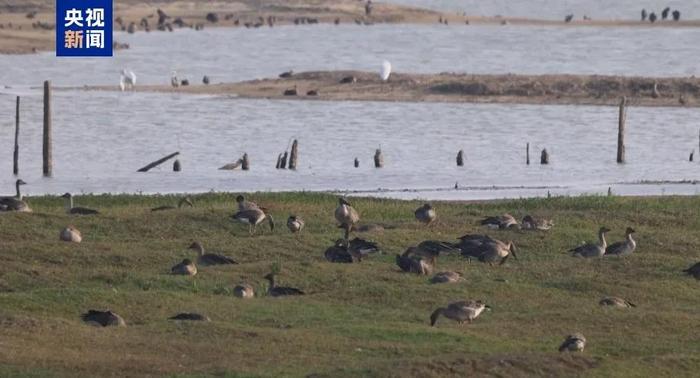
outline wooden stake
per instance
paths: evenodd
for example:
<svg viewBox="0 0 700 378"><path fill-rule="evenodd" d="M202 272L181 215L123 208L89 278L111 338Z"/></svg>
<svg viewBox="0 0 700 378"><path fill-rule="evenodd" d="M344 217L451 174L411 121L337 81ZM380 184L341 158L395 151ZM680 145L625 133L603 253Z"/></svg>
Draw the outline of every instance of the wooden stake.
<svg viewBox="0 0 700 378"><path fill-rule="evenodd" d="M529 165L530 163L529 146L529 141L526 145L526 165Z"/></svg>
<svg viewBox="0 0 700 378"><path fill-rule="evenodd" d="M463 150L459 150L459 151L457 155L456 160L457 166L463 166L464 164L464 156L463 158L464 153Z"/></svg>
<svg viewBox="0 0 700 378"><path fill-rule="evenodd" d="M179 155L179 152L175 152L155 161L150 163L147 165L137 170L139 171L136 172L146 172L155 167L178 155Z"/></svg>
<svg viewBox="0 0 700 378"><path fill-rule="evenodd" d="M354 167L357 168L359 167L359 160L356 156L354 160Z"/></svg>
<svg viewBox="0 0 700 378"><path fill-rule="evenodd" d="M19 136L20 120L20 96L16 96L16 117L14 146L13 161L13 174L18 176L19 168L18 170L19 147L18 140Z"/></svg>
<svg viewBox="0 0 700 378"><path fill-rule="evenodd" d="M52 174L52 167L53 163L52 158L52 148L51 125L51 84L48 80L44 82L44 107L43 130L43 175L49 178Z"/></svg>
<svg viewBox="0 0 700 378"><path fill-rule="evenodd" d="M546 149L543 149L541 153L541 164L544 165L549 164L549 155Z"/></svg>
<svg viewBox="0 0 700 378"><path fill-rule="evenodd" d="M375 153L374 158L375 168L382 168L384 164L383 156L381 150L382 149L377 149Z"/></svg>
<svg viewBox="0 0 700 378"><path fill-rule="evenodd" d="M242 164L241 168L246 171L249 170L249 159L247 153L244 153L243 157L242 158Z"/></svg>
<svg viewBox="0 0 700 378"><path fill-rule="evenodd" d="M173 164L173 171L176 172L180 172L181 170L181 164L179 159L176 159Z"/></svg>
<svg viewBox="0 0 700 378"><path fill-rule="evenodd" d="M694 160L694 150L690 153L689 158L689 162L693 162Z"/></svg>
<svg viewBox="0 0 700 378"><path fill-rule="evenodd" d="M296 139L293 142L290 155L289 162L289 166L288 164L289 169L296 170L297 165L298 151L298 143Z"/></svg>
<svg viewBox="0 0 700 378"><path fill-rule="evenodd" d="M624 135L625 131L626 109L626 97L622 97L619 107L618 133L617 156L617 163L625 163L625 154Z"/></svg>
<svg viewBox="0 0 700 378"><path fill-rule="evenodd" d="M280 169L286 169L287 165L288 153L289 152L285 151L282 157L281 163L280 165Z"/></svg>
<svg viewBox="0 0 700 378"><path fill-rule="evenodd" d="M280 153L278 156L278 157L276 165L276 169L280 169L281 167L281 163L283 154Z"/></svg>

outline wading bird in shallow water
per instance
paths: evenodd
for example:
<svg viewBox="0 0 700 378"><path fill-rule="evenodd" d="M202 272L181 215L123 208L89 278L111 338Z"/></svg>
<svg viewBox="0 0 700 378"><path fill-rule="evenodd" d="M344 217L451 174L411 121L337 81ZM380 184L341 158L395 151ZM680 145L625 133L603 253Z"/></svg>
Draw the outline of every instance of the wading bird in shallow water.
<svg viewBox="0 0 700 378"><path fill-rule="evenodd" d="M15 182L16 191L16 195L13 197L4 197L0 198L0 211L13 212L31 212L32 210L24 200L19 187L27 183L20 179Z"/></svg>
<svg viewBox="0 0 700 378"><path fill-rule="evenodd" d="M442 307L435 310L430 317L431 326L434 326L441 315L449 319L456 321L462 325L465 321L470 323L475 319L486 309L490 309L489 305L485 305L481 300L470 300L468 301L462 301L450 303L447 307Z"/></svg>
<svg viewBox="0 0 700 378"><path fill-rule="evenodd" d="M605 227L601 227L598 233L599 239L598 243L587 243L580 246L572 249L567 252L572 252L572 256L577 257L583 257L587 258L594 257L599 257L604 256L607 245L605 238L605 234L611 230Z"/></svg>

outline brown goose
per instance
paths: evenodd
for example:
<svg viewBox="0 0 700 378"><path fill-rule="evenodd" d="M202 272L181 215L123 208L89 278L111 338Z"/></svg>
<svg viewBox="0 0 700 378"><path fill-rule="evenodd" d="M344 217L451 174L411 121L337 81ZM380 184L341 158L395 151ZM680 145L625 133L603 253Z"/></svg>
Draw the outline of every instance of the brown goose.
<svg viewBox="0 0 700 378"><path fill-rule="evenodd" d="M257 225L261 223L266 219L267 219L271 231L274 231L275 223L274 225L274 220L271 215L266 213L266 208L259 208L257 209L252 209L248 210L240 211L231 216L232 219L239 222L244 223L249 225L249 232L252 236L255 233Z"/></svg>
<svg viewBox="0 0 700 378"><path fill-rule="evenodd" d="M632 234L636 231L630 227L628 227L625 233L626 237L624 241L614 243L606 247L605 251L605 255L628 255L633 253L636 248L636 241L632 238Z"/></svg>
<svg viewBox="0 0 700 378"><path fill-rule="evenodd" d="M238 212L240 212L248 210L254 210L259 209L259 207L255 202L249 201L246 200L243 195L237 195L236 200L238 208Z"/></svg>
<svg viewBox="0 0 700 378"><path fill-rule="evenodd" d="M512 215L506 213L500 216L492 216L486 217L480 221L480 224L489 227L487 228L500 229L515 228L519 228L519 225L517 221Z"/></svg>
<svg viewBox="0 0 700 378"><path fill-rule="evenodd" d="M181 208L186 205L190 207L193 207L193 203L190 197L188 196L183 198L178 202L178 203L177 207L170 205L161 206L157 207L151 209L152 212L168 210L172 210Z"/></svg>
<svg viewBox="0 0 700 378"><path fill-rule="evenodd" d="M65 193L62 197L66 199L66 210L68 214L90 215L99 214L99 211L92 209L81 207L74 207L73 196L69 193Z"/></svg>
<svg viewBox="0 0 700 378"><path fill-rule="evenodd" d="M416 219L420 222L429 225L433 223L436 219L436 212L431 204L427 203L415 210L414 214Z"/></svg>
<svg viewBox="0 0 700 378"><path fill-rule="evenodd" d="M434 284L439 283L455 283L459 282L463 280L462 274L458 272L450 271L446 271L444 272L440 272L436 274L431 278L430 282Z"/></svg>
<svg viewBox="0 0 700 378"><path fill-rule="evenodd" d="M79 230L73 226L68 226L61 230L59 236L60 240L64 241L69 242L81 243L82 239L82 236Z"/></svg>
<svg viewBox="0 0 700 378"><path fill-rule="evenodd" d="M450 303L447 307L442 307L435 310L430 316L431 326L434 326L441 315L449 319L456 321L460 324L462 324L466 321L470 323L475 319L486 309L490 309L489 305L485 305L481 300L474 301L475 300L463 301Z"/></svg>
<svg viewBox="0 0 700 378"><path fill-rule="evenodd" d="M567 351L572 352L581 352L585 349L586 340L582 333L575 333L574 334L567 336L563 343L560 346L558 350L561 352Z"/></svg>
<svg viewBox="0 0 700 378"><path fill-rule="evenodd" d="M290 287L276 286L275 275L274 273L268 273L264 278L269 281L268 295L274 297L283 296L304 295L305 293L301 290L296 288Z"/></svg>
<svg viewBox="0 0 700 378"><path fill-rule="evenodd" d="M24 200L19 187L27 183L20 179L15 181L16 191L16 195L13 197L0 197L0 211L15 212L31 212L32 210Z"/></svg>
<svg viewBox="0 0 700 378"><path fill-rule="evenodd" d="M110 326L127 326L123 318L109 310L105 311L93 310L88 310L88 312L81 315L81 319L85 322L92 325L105 327Z"/></svg>
<svg viewBox="0 0 700 378"><path fill-rule="evenodd" d="M607 244L605 238L605 234L611 230L605 227L601 227L598 233L599 239L599 243L587 243L580 246L572 249L567 252L572 252L572 256L577 257L582 257L586 258L595 257L600 257L604 255L606 250Z"/></svg>
<svg viewBox="0 0 700 378"><path fill-rule="evenodd" d="M490 242L485 243L478 258L479 261L488 263L491 265L498 261L499 265L503 265L509 257L511 255L517 260L516 250L517 251L515 244L511 241L505 243L495 239Z"/></svg>
<svg viewBox="0 0 700 378"><path fill-rule="evenodd" d="M342 197L338 199L339 204L334 213L335 217L339 224L339 228L345 229L345 234L344 238L347 239L349 238L349 234L352 229L354 225L358 223L360 218L358 212Z"/></svg>
<svg viewBox="0 0 700 378"><path fill-rule="evenodd" d="M287 226L290 231L290 232L295 233L299 232L303 229L305 224L303 219L301 217L294 215L290 215L287 221Z"/></svg>
<svg viewBox="0 0 700 378"><path fill-rule="evenodd" d="M244 283L243 283L234 287L233 293L235 297L247 299L252 298L253 298L255 294L254 289L251 285Z"/></svg>
<svg viewBox="0 0 700 378"><path fill-rule="evenodd" d="M536 218L530 215L526 215L522 220L521 225L522 229L527 230L532 230L547 231L551 229L554 224L551 220L543 218Z"/></svg>
<svg viewBox="0 0 700 378"><path fill-rule="evenodd" d="M687 269L683 270L683 272L687 274L692 276L697 279L700 280L700 261Z"/></svg>
<svg viewBox="0 0 700 378"><path fill-rule="evenodd" d="M614 307L625 308L636 307L636 305L624 299L617 297L604 297L599 301L599 305L604 306L609 306Z"/></svg>
<svg viewBox="0 0 700 378"><path fill-rule="evenodd" d="M204 253L204 249L201 243L194 241L188 248L198 252L197 263L203 266L217 265L238 264L237 262L230 258L222 255L210 253Z"/></svg>
<svg viewBox="0 0 700 378"><path fill-rule="evenodd" d="M431 275L434 270L436 262L437 254L433 254L428 251L424 251L417 247L409 247L402 256L397 254L395 258L396 264L403 272L415 273L421 275Z"/></svg>
<svg viewBox="0 0 700 378"><path fill-rule="evenodd" d="M197 269L195 264L189 259L183 259L182 261L171 268L171 274L178 275L191 275L193 276L197 274Z"/></svg>
<svg viewBox="0 0 700 378"><path fill-rule="evenodd" d="M350 251L348 244L344 239L338 239L333 246L326 249L324 253L326 260L332 263L352 263L361 261L361 256L353 255Z"/></svg>

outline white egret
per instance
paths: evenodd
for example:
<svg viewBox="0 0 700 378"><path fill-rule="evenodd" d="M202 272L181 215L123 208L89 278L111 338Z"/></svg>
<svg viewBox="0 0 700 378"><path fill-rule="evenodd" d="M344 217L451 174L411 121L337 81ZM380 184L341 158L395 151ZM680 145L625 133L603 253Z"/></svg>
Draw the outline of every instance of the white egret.
<svg viewBox="0 0 700 378"><path fill-rule="evenodd" d="M120 82L119 86L120 86L121 91L125 91L127 89L133 89L134 86L136 82L136 76L133 71L124 69L121 72Z"/></svg>
<svg viewBox="0 0 700 378"><path fill-rule="evenodd" d="M382 66L381 73L380 71L380 76L383 81L387 81L388 80L391 73L391 65L389 61L385 60L384 59Z"/></svg>

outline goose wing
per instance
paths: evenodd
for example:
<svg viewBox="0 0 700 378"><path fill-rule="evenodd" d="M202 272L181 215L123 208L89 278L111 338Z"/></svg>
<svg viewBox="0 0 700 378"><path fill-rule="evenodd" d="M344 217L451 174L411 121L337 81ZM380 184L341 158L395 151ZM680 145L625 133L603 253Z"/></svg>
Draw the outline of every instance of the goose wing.
<svg viewBox="0 0 700 378"><path fill-rule="evenodd" d="M363 255L366 255L370 253L374 253L379 252L379 248L377 243L369 241L356 237L348 243L350 249Z"/></svg>
<svg viewBox="0 0 700 378"><path fill-rule="evenodd" d="M605 254L612 255L621 254L625 252L627 246L625 242L617 242L610 245L606 248Z"/></svg>

